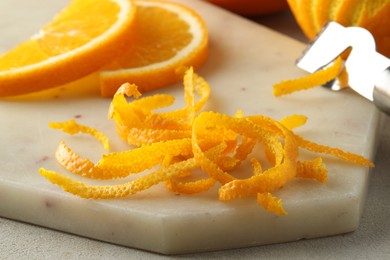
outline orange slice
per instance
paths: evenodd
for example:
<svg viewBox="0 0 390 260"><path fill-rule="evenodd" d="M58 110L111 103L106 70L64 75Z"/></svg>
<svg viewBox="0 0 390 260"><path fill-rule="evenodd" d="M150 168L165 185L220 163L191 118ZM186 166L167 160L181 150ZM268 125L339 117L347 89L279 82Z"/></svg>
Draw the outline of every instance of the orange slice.
<svg viewBox="0 0 390 260"><path fill-rule="evenodd" d="M207 29L205 23L199 15L184 5L156 0L136 0L137 11L135 22L135 29L136 33L129 50L124 53L117 59L106 67L100 74L101 91L102 97L112 97L120 86L126 82L136 84L141 92L149 91L160 88L179 82L183 77L184 69L191 66L197 69L204 63L207 57L208 45L208 38Z"/></svg>
<svg viewBox="0 0 390 260"><path fill-rule="evenodd" d="M8 52L0 56L0 96L10 96L29 93L57 86L83 77L99 69L127 49L132 37L128 37L132 30L132 24L135 14L135 6L132 0L72 0L69 5L35 35Z"/></svg>

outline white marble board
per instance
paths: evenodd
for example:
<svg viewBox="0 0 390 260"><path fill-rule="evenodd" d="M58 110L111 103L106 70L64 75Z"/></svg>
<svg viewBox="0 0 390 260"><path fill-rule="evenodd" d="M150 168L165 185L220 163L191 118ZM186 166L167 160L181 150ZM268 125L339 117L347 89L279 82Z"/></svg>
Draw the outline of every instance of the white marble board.
<svg viewBox="0 0 390 260"><path fill-rule="evenodd" d="M37 170L42 167L66 173L55 161L54 152L59 142L64 139L69 146L84 156L97 160L104 151L96 141L84 136L71 136L49 129L48 122L77 118L79 122L102 130L111 138L113 150L128 149L116 135L113 124L106 116L110 100L100 98L96 90L89 88L78 93L67 86L48 93L46 97L31 98L27 100L0 99L0 216L43 226L104 241L165 254L176 254L252 246L339 234L354 231L358 226L369 179L368 168L349 164L330 157L324 157L329 171L329 180L325 185L314 181L296 179L274 194L283 199L288 215L279 217L269 213L257 205L254 198L224 202L218 200L216 189L197 195L189 196L172 194L160 185L129 198L119 200L99 201L82 199L66 193L40 176ZM198 72L211 84L212 94L206 108L232 115L240 108L248 115L260 113L278 119L294 113L307 115L310 121L296 132L308 139L354 152L372 158L375 151L375 144L379 122L379 115L372 104L350 91L334 93L322 88L315 89L279 98L272 97L272 83L306 74L294 66L295 60L305 48L304 44L244 19L200 1L183 1L201 14L208 24L210 41L210 56L205 66ZM54 1L1 0L0 5L0 53L5 51L35 32L66 4L66 0ZM180 84L160 91L176 95L178 100L176 107L182 106L182 88ZM313 154L302 153L303 157L315 158Z"/></svg>

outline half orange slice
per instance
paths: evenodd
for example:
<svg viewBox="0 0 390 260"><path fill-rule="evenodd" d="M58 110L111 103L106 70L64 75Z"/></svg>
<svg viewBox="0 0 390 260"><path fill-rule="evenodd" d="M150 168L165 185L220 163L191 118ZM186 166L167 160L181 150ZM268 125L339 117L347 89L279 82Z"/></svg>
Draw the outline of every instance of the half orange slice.
<svg viewBox="0 0 390 260"><path fill-rule="evenodd" d="M195 69L199 68L207 59L208 43L208 37L207 28L205 23L201 16L188 7L177 3L154 0L136 0L137 11L135 22L135 36L129 49L113 62L105 67L100 73L101 94L105 97L112 97L120 86L126 82L136 84L141 92L158 89L181 81L183 77L185 69L191 66Z"/></svg>
<svg viewBox="0 0 390 260"><path fill-rule="evenodd" d="M10 51L0 56L0 96L12 96L34 92L58 86L85 76L96 71L127 49L131 42L132 24L135 14L135 6L132 0L74 0L48 24L42 28L40 32Z"/></svg>

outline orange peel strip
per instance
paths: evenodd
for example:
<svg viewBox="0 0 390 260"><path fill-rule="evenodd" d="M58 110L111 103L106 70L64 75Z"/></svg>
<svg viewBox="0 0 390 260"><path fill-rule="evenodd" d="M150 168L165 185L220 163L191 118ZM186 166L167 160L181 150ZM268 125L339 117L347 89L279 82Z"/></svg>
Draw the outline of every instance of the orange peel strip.
<svg viewBox="0 0 390 260"><path fill-rule="evenodd" d="M63 166L63 167L71 172L85 177L94 178L102 178L103 174L96 168L94 163L88 159L84 158L77 154L72 151L64 142L60 142L59 146L57 148L55 156L59 164ZM107 176L106 179L111 178L111 176Z"/></svg>
<svg viewBox="0 0 390 260"><path fill-rule="evenodd" d="M362 165L364 166L375 167L374 163L373 163L368 159L360 155L348 152L346 152L338 148L335 148L324 145L319 144L306 140L301 137L297 135L295 135L300 147L304 148L310 151L318 153L322 153L334 156L349 162Z"/></svg>
<svg viewBox="0 0 390 260"><path fill-rule="evenodd" d="M142 99L137 99L127 104L131 107L141 109L144 111L150 112L157 109L163 108L169 106L173 104L175 100L175 97L171 95L165 94L154 94L156 95L143 97Z"/></svg>
<svg viewBox="0 0 390 260"><path fill-rule="evenodd" d="M288 213L283 209L282 204L282 200L277 198L271 195L273 194L266 192L264 193L258 193L257 196L257 201L259 205L260 205L268 211L271 212L275 213L277 215L285 215Z"/></svg>
<svg viewBox="0 0 390 260"><path fill-rule="evenodd" d="M103 155L102 159L96 164L87 159L83 158L66 146L64 142L61 142L56 151L56 159L64 168L75 174L77 174L87 178L100 179L106 179L123 178L133 174L143 172L144 170L151 169L155 166L163 163L166 157L187 156L191 153L191 141L188 139L181 139L160 143L155 143L149 146L142 147L142 149L135 149L127 151L111 153L107 155ZM148 161L144 159L148 157Z"/></svg>
<svg viewBox="0 0 390 260"><path fill-rule="evenodd" d="M303 115L291 115L286 117L279 121L284 125L284 126L290 130L292 130L303 125L307 122L307 117Z"/></svg>
<svg viewBox="0 0 390 260"><path fill-rule="evenodd" d="M241 144L236 147L234 158L239 159L237 160L242 161L246 159L247 157L252 151L256 143L256 141L252 139L248 138L243 138L243 140Z"/></svg>
<svg viewBox="0 0 390 260"><path fill-rule="evenodd" d="M110 199L126 197L147 189L163 181L180 175L181 171L194 169L198 166L195 159L190 159L173 164L168 167L162 167L157 170L139 178L123 184L113 185L89 185L83 182L74 180L66 176L53 171L49 171L43 168L39 169L40 174L46 178L51 182L63 188L63 190L83 198L100 199Z"/></svg>
<svg viewBox="0 0 390 260"><path fill-rule="evenodd" d="M311 161L298 161L297 164L297 173L296 175L297 177L314 179L324 184L327 180L327 169L324 163L323 162L322 158L318 158Z"/></svg>
<svg viewBox="0 0 390 260"><path fill-rule="evenodd" d="M216 182L216 180L212 178L206 178L208 179L203 179L195 181L189 182L182 182L171 179L167 180L165 183L166 187L170 190L174 192L185 194L193 194L203 192L208 190L214 186Z"/></svg>
<svg viewBox="0 0 390 260"><path fill-rule="evenodd" d="M251 161L252 166L253 170L253 175L258 175L263 174L263 169L261 164L256 158L252 158Z"/></svg>
<svg viewBox="0 0 390 260"><path fill-rule="evenodd" d="M133 128L128 130L127 131L127 143L131 145L139 146L151 144L156 142L172 140L176 139L191 138L191 130L186 130L154 129L145 129Z"/></svg>
<svg viewBox="0 0 390 260"><path fill-rule="evenodd" d="M138 87L136 85L128 83L124 83L119 87L114 96L109 109L108 117L111 118L114 116L118 109L118 107L125 109L129 106L125 96L130 97L139 98L142 94L138 91Z"/></svg>
<svg viewBox="0 0 390 260"><path fill-rule="evenodd" d="M191 140L188 138L186 139L180 139L155 143L126 151L111 153L103 156L101 160L97 164L98 169L122 172L139 172L146 169L150 169L158 164L162 164L167 156L170 157L183 156L185 157L192 156Z"/></svg>
<svg viewBox="0 0 390 260"><path fill-rule="evenodd" d="M191 66L185 73L183 78L184 92L184 96L186 104L185 108L164 113L160 113L163 115L167 115L177 119L182 118L188 118L192 121L195 112L199 112L204 106L209 98L211 90L209 85L204 79L194 72ZM195 91L200 99L197 102L195 99Z"/></svg>
<svg viewBox="0 0 390 260"><path fill-rule="evenodd" d="M342 66L342 60L339 56L333 64L326 68L318 71L314 73L308 75L297 79L283 81L279 83L273 85L273 94L276 96L280 96L292 93L297 91L310 89L324 84L336 78L340 73Z"/></svg>
<svg viewBox="0 0 390 260"><path fill-rule="evenodd" d="M70 120L65 122L53 122L49 123L49 127L53 129L58 129L71 135L73 135L81 132L82 133L89 134L91 135L101 142L106 150L108 151L110 150L110 146L108 137L101 132L91 127L79 124L73 119Z"/></svg>

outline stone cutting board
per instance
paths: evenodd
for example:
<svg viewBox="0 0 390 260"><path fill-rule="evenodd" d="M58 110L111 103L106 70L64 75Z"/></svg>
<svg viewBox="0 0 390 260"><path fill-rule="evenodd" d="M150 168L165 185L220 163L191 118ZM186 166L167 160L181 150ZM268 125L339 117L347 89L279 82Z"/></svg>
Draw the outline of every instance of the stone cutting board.
<svg viewBox="0 0 390 260"><path fill-rule="evenodd" d="M329 171L329 181L325 184L320 184L315 181L296 179L274 194L283 199L288 215L280 217L269 213L256 204L255 198L223 202L218 201L216 189L198 195L188 196L171 194L161 184L127 199L104 201L86 200L67 194L41 177L37 171L41 167L66 173L55 161L54 152L59 142L63 140L76 151L96 161L104 151L96 141L86 136L71 136L49 129L48 122L77 118L80 123L92 126L104 132L111 138L113 150L123 150L128 148L116 135L113 124L106 116L110 100L100 98L98 92L93 86L93 76L71 86L64 86L39 96L0 100L0 216L35 224L104 241L165 254L176 254L252 246L339 234L355 230L358 226L366 195L369 169L346 163L330 157L324 157ZM372 104L350 91L335 93L319 88L279 98L273 97L271 85L282 80L304 75L293 63L305 47L302 43L200 1L183 1L201 14L207 22L210 38L210 55L207 63L199 72L212 86L212 95L206 108L232 115L240 108L248 115L260 113L278 119L294 113L307 115L310 121L296 132L310 140L351 151L372 158L375 151L375 144L380 117ZM1 0L0 5L0 52L4 52L35 32L66 4L66 0L56 1ZM159 91L174 94L178 99L175 107L183 106L182 88L180 84ZM302 152L302 158L313 158L318 155ZM86 85L81 91L77 86Z"/></svg>

